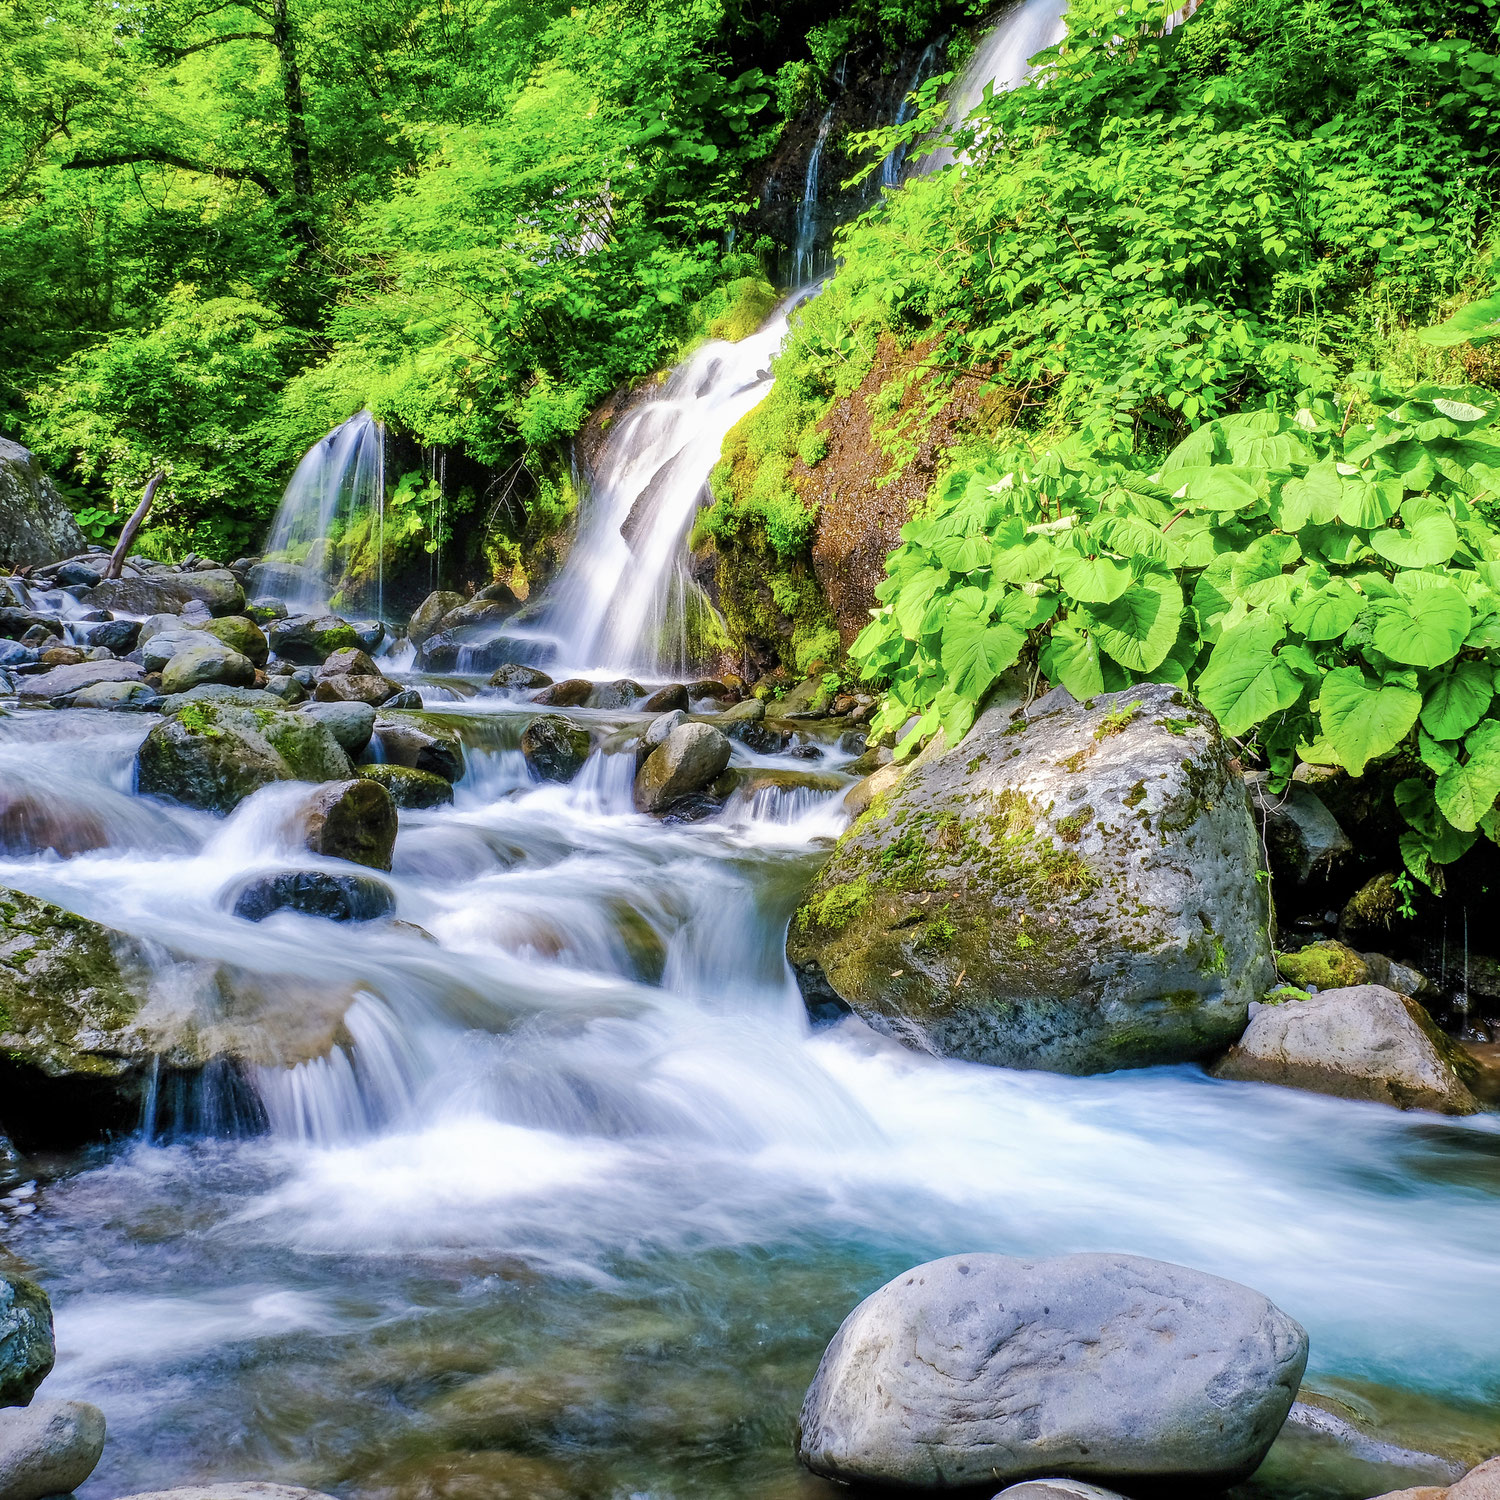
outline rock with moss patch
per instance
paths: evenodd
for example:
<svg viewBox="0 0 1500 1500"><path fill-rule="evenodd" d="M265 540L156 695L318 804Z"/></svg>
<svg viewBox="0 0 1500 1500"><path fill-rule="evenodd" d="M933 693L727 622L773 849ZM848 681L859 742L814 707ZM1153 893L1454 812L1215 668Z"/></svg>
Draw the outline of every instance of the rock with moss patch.
<svg viewBox="0 0 1500 1500"><path fill-rule="evenodd" d="M352 626L337 616L298 616L272 622L268 631L268 641L271 649L279 658L301 665L318 666L337 650L359 646L358 635Z"/></svg>
<svg viewBox="0 0 1500 1500"><path fill-rule="evenodd" d="M254 683L255 671L253 664L239 652L203 632L202 642L177 651L162 670L162 690L165 695L184 693L201 684L222 684L239 687L249 687Z"/></svg>
<svg viewBox="0 0 1500 1500"><path fill-rule="evenodd" d="M462 779L465 769L462 745L456 732L433 722L402 715L378 717L373 734L373 744L378 745L380 759L387 764L409 767L441 776L452 783Z"/></svg>
<svg viewBox="0 0 1500 1500"><path fill-rule="evenodd" d="M313 853L386 871L390 870L397 831L396 806L387 788L371 778L355 778L345 782L335 782L319 787L299 809L299 819L304 844Z"/></svg>
<svg viewBox="0 0 1500 1500"><path fill-rule="evenodd" d="M269 644L265 635L257 624L244 615L233 615L212 620L200 628L204 633L214 637L245 657L256 667L265 667L269 653Z"/></svg>
<svg viewBox="0 0 1500 1500"><path fill-rule="evenodd" d="M1086 1073L1210 1056L1232 1043L1245 1027L1249 1007L1274 981L1257 837L1244 787L1211 715L1169 685L1144 685L1083 704L1056 692L1019 718L1005 704L987 711L960 745L916 766L874 802L843 836L790 925L788 953L810 1006L843 1002L876 1027L917 1048L997 1065Z"/></svg>
<svg viewBox="0 0 1500 1500"><path fill-rule="evenodd" d="M397 809L422 810L453 804L454 798L453 785L440 775L410 767L379 764L356 767L356 775L384 786Z"/></svg>
<svg viewBox="0 0 1500 1500"><path fill-rule="evenodd" d="M33 1281L17 1275L0 1275L0 1407L26 1406L37 1388L53 1367L55 1356L52 1312L46 1292Z"/></svg>
<svg viewBox="0 0 1500 1500"><path fill-rule="evenodd" d="M439 590L430 593L412 614L407 629L408 638L414 647L420 647L431 634L435 633L444 617L464 604L464 597L456 592Z"/></svg>
<svg viewBox="0 0 1500 1500"><path fill-rule="evenodd" d="M232 705L196 703L154 726L136 754L136 791L204 810L226 813L258 788L281 780L344 781L351 776L350 762L326 725L299 713L241 708Z"/></svg>
<svg viewBox="0 0 1500 1500"><path fill-rule="evenodd" d="M1369 984L1375 977L1372 967L1359 953L1340 942L1330 940L1313 943L1298 951L1278 954L1277 965L1282 978L1290 984L1304 990L1324 990Z"/></svg>
<svg viewBox="0 0 1500 1500"><path fill-rule="evenodd" d="M1408 1108L1430 1109L1449 1114L1472 1114L1480 1108L1468 1085L1479 1070L1466 1053L1439 1030L1418 1003L1380 985L1362 984L1255 1007L1244 1035L1214 1070L1218 1076L1235 1080L1264 1082Z"/></svg>
<svg viewBox="0 0 1500 1500"><path fill-rule="evenodd" d="M528 723L521 737L521 749L531 770L540 780L566 783L571 781L583 767L591 750L591 739L588 733L560 715L540 715Z"/></svg>
<svg viewBox="0 0 1500 1500"><path fill-rule="evenodd" d="M575 678L552 682L534 695L533 701L539 704L558 707L577 707L587 704L595 685L585 679Z"/></svg>
<svg viewBox="0 0 1500 1500"><path fill-rule="evenodd" d="M521 664L509 663L496 668L488 682L488 686L508 692L529 692L536 691L551 686L553 679L542 671Z"/></svg>

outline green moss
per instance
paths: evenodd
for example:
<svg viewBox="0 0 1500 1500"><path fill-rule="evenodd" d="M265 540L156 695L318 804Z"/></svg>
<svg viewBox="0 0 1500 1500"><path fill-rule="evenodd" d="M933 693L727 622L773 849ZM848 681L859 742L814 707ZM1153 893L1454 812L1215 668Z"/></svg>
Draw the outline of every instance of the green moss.
<svg viewBox="0 0 1500 1500"><path fill-rule="evenodd" d="M827 932L838 932L862 915L869 907L872 897L872 891L868 880L862 876L852 881L834 885L809 899L799 912L796 919L799 930L821 929Z"/></svg>
<svg viewBox="0 0 1500 1500"><path fill-rule="evenodd" d="M1076 843L1088 823L1093 819L1094 813L1091 806L1086 806L1077 812L1059 820L1056 825L1058 835L1067 843Z"/></svg>
<svg viewBox="0 0 1500 1500"><path fill-rule="evenodd" d="M1147 793L1143 779L1134 784L1122 800L1125 807L1133 809L1145 801Z"/></svg>
<svg viewBox="0 0 1500 1500"><path fill-rule="evenodd" d="M1064 758L1059 764L1071 773L1078 774L1082 772L1092 753L1090 749L1086 748Z"/></svg>
<svg viewBox="0 0 1500 1500"><path fill-rule="evenodd" d="M1332 940L1313 944L1295 953L1281 953L1276 955L1277 968L1284 980L1299 988L1324 990L1369 983L1373 974L1370 967L1358 953L1341 943Z"/></svg>
<svg viewBox="0 0 1500 1500"><path fill-rule="evenodd" d="M1142 700L1133 701L1105 714L1093 733L1094 741L1099 742L1122 733L1134 719L1143 705Z"/></svg>
<svg viewBox="0 0 1500 1500"><path fill-rule="evenodd" d="M224 731L219 727L217 710L209 703L189 703L177 715L178 721L189 734L211 739L222 738Z"/></svg>

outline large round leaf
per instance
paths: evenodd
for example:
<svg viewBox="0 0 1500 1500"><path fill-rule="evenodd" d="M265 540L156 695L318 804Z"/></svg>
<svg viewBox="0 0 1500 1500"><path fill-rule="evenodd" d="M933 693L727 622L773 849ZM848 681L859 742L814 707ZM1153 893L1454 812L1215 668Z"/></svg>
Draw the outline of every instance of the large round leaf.
<svg viewBox="0 0 1500 1500"><path fill-rule="evenodd" d="M1228 735L1241 736L1270 715L1292 707L1302 694L1302 680L1272 649L1285 637L1286 625L1269 615L1257 615L1224 632L1197 684L1198 695Z"/></svg>
<svg viewBox="0 0 1500 1500"><path fill-rule="evenodd" d="M1070 619L1065 619L1054 627L1040 654L1040 665L1048 680L1064 687L1076 699L1082 702L1104 691L1104 675L1098 645L1089 635Z"/></svg>
<svg viewBox="0 0 1500 1500"><path fill-rule="evenodd" d="M1088 557L1060 554L1056 574L1063 591L1079 602L1102 604L1111 603L1120 597L1132 583L1131 564L1121 559L1105 556Z"/></svg>
<svg viewBox="0 0 1500 1500"><path fill-rule="evenodd" d="M1460 651L1472 621L1472 612L1457 586L1430 575L1413 575L1431 580L1427 586L1371 604L1373 623L1371 639L1376 650L1397 663L1422 667L1436 667L1452 659Z"/></svg>
<svg viewBox="0 0 1500 1500"><path fill-rule="evenodd" d="M1184 608L1183 594L1174 574L1163 567L1142 568L1136 582L1111 604L1079 606L1079 611L1104 652L1121 665L1133 671L1146 673L1155 669L1168 655L1177 637Z"/></svg>
<svg viewBox="0 0 1500 1500"><path fill-rule="evenodd" d="M1368 601L1365 597L1340 580L1336 580L1305 596L1298 604L1291 617L1291 626L1311 642L1340 639L1358 617Z"/></svg>
<svg viewBox="0 0 1500 1500"><path fill-rule="evenodd" d="M1482 663L1469 661L1458 663L1453 670L1439 677L1427 691L1421 713L1421 724L1436 741L1453 740L1463 735L1483 717L1493 697L1493 687L1490 669Z"/></svg>
<svg viewBox="0 0 1500 1500"><path fill-rule="evenodd" d="M965 620L952 624L944 632L941 661L953 689L962 698L976 700L984 694L1002 672L1016 661L1026 640L1025 632L1007 624L984 625L976 621Z"/></svg>
<svg viewBox="0 0 1500 1500"><path fill-rule="evenodd" d="M1402 530L1383 528L1370 533L1369 544L1383 558L1403 568L1422 568L1447 563L1458 546L1457 529L1445 506L1432 500L1419 499L1406 502L1401 509Z"/></svg>
<svg viewBox="0 0 1500 1500"><path fill-rule="evenodd" d="M1368 677L1356 666L1331 671L1322 683L1319 707L1323 735L1341 763L1353 776L1362 774L1367 762L1394 749L1406 736L1416 722L1422 703L1421 694L1414 689Z"/></svg>

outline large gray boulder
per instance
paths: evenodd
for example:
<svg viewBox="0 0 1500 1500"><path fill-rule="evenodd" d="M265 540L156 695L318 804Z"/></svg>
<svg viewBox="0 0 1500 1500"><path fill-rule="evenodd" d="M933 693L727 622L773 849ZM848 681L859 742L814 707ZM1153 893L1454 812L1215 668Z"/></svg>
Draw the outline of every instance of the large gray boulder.
<svg viewBox="0 0 1500 1500"><path fill-rule="evenodd" d="M255 678L255 667L249 659L220 640L205 635L200 641L177 651L162 669L162 692L167 695L184 693L202 684L222 684L237 687L251 687Z"/></svg>
<svg viewBox="0 0 1500 1500"><path fill-rule="evenodd" d="M787 952L809 1004L841 1000L872 1025L917 1048L991 1064L1080 1074L1204 1057L1223 1050L1243 1031L1249 1007L1274 981L1258 840L1242 780L1210 714L1170 685L1143 685L1081 704L1059 690L1014 718L1008 705L987 711L960 745L918 764L873 801L843 836L791 923Z"/></svg>
<svg viewBox="0 0 1500 1500"><path fill-rule="evenodd" d="M28 1407L0 1410L0 1495L6 1500L42 1500L46 1497L69 1494L88 1479L99 1462L106 1436L105 1416L98 1407L82 1401L36 1401Z"/></svg>
<svg viewBox="0 0 1500 1500"><path fill-rule="evenodd" d="M359 755L370 742L376 720L375 707L362 702L315 702L299 707L299 712L325 725L350 757Z"/></svg>
<svg viewBox="0 0 1500 1500"><path fill-rule="evenodd" d="M86 541L72 513L29 449L0 437L0 567L42 566L85 551Z"/></svg>
<svg viewBox="0 0 1500 1500"><path fill-rule="evenodd" d="M1436 1027L1418 1002L1376 983L1324 990L1306 998L1253 1006L1249 1028L1214 1070L1219 1077L1278 1084L1351 1098L1462 1115L1477 1112L1480 1106L1468 1086L1479 1070L1472 1060Z"/></svg>
<svg viewBox="0 0 1500 1500"><path fill-rule="evenodd" d="M1125 1500L1117 1492L1079 1480L1048 1478L1028 1481L1008 1487L995 1496L992 1500Z"/></svg>
<svg viewBox="0 0 1500 1500"><path fill-rule="evenodd" d="M24 700L50 701L105 682L139 682L145 673L137 663L113 659L104 659L54 667L45 672L20 678L18 682L18 696Z"/></svg>
<svg viewBox="0 0 1500 1500"><path fill-rule="evenodd" d="M634 789L634 803L641 812L656 813L666 811L673 803L702 790L716 780L728 764L732 751L731 743L717 728L698 722L684 722L676 725L647 757L637 774Z"/></svg>
<svg viewBox="0 0 1500 1500"><path fill-rule="evenodd" d="M978 1253L952 1256L916 1267L870 1295L846 1319L826 1351L805 1401L799 1422L799 1458L815 1472L841 1481L944 1492L1053 1474L1132 1485L1223 1488L1250 1475L1264 1457L1289 1412L1305 1367L1309 1345L1304 1330L1256 1291L1196 1270L1125 1254L1082 1254L1038 1261Z"/></svg>
<svg viewBox="0 0 1500 1500"><path fill-rule="evenodd" d="M83 601L91 607L122 615L148 617L158 614L180 614L186 601L185 597L170 581L171 575L153 578L133 577L102 581L84 593Z"/></svg>
<svg viewBox="0 0 1500 1500"><path fill-rule="evenodd" d="M465 602L464 597L456 592L440 590L429 594L412 614L407 629L408 638L414 647L420 647L429 636L437 631L444 616L461 607Z"/></svg>
<svg viewBox="0 0 1500 1500"><path fill-rule="evenodd" d="M301 713L243 708L217 703L196 703L152 727L136 756L136 789L139 793L214 812L227 813L245 797L264 786L279 780L348 781L352 774L349 760L326 725Z"/></svg>
<svg viewBox="0 0 1500 1500"><path fill-rule="evenodd" d="M462 745L456 732L433 722L402 715L388 715L377 718L372 738L379 747L379 759L387 764L409 767L441 776L452 783L462 779L465 769Z"/></svg>
<svg viewBox="0 0 1500 1500"><path fill-rule="evenodd" d="M591 749L590 735L561 715L543 715L530 720L522 733L520 745L528 766L539 780L566 783L574 779L587 760Z"/></svg>
<svg viewBox="0 0 1500 1500"><path fill-rule="evenodd" d="M52 1369L55 1357L52 1314L47 1294L39 1285L21 1276L0 1275L0 1407L24 1406L30 1402L37 1387ZM0 989L6 983L0 977Z"/></svg>

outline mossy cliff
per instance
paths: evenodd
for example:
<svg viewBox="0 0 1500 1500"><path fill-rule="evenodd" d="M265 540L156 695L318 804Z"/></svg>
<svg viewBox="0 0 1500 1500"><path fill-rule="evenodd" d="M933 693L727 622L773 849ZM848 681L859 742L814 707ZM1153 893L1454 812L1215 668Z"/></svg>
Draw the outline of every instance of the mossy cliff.
<svg viewBox="0 0 1500 1500"><path fill-rule="evenodd" d="M1168 685L1145 685L1080 705L1059 690L1013 718L1011 703L990 709L959 746L915 768L847 831L792 921L787 951L810 1004L838 998L878 1028L915 1047L992 1064L1085 1073L1207 1056L1235 1041L1246 1024L1248 1007L1274 980L1258 844L1244 788L1211 717Z"/></svg>

